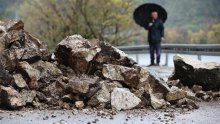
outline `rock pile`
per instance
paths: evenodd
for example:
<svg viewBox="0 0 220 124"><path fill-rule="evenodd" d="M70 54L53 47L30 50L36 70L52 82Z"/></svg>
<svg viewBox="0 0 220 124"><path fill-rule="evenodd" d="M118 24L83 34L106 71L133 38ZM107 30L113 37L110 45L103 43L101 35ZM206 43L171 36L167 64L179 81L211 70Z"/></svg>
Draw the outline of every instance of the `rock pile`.
<svg viewBox="0 0 220 124"><path fill-rule="evenodd" d="M124 110L135 108L144 108L151 106L155 109L164 108L171 105L185 106L189 106L192 108L197 108L197 105L195 104L196 96L200 96L204 99L209 99L209 96L203 94L199 87L194 86L195 94L189 90L179 88L175 86L169 87L165 81L164 81L156 75L139 66L123 52L107 43L99 41L90 41L78 35L68 36L59 43L54 53L50 52L43 43L36 38L32 36L24 30L24 24L22 21L13 20L0 24L0 98L0 107L3 108L18 109L24 107L31 107L41 109L47 108L60 109L67 109L76 108L81 109L87 107L105 108L109 109Z"/></svg>

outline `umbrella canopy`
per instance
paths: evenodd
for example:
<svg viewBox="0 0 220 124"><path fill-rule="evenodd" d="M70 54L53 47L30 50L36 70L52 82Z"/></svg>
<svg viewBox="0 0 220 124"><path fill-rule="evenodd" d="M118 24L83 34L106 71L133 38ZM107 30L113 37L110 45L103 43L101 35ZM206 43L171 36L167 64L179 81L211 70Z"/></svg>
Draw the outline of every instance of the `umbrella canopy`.
<svg viewBox="0 0 220 124"><path fill-rule="evenodd" d="M148 23L150 23L152 21L151 14L153 11L157 11L158 13L158 17L164 22L166 21L167 17L167 13L165 9L159 5L151 3L148 3L141 5L137 8L135 10L133 16L136 23L142 27L146 28L147 30L148 25L147 27Z"/></svg>

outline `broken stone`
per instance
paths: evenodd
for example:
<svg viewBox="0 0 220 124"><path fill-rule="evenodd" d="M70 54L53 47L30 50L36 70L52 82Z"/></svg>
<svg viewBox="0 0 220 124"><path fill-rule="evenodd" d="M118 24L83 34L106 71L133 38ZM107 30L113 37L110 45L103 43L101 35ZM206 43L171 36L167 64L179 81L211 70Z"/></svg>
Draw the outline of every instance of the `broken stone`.
<svg viewBox="0 0 220 124"><path fill-rule="evenodd" d="M23 90L22 90L20 94L21 94L23 101L27 103L28 104L32 104L33 101L36 96L36 91L32 90L33 91Z"/></svg>
<svg viewBox="0 0 220 124"><path fill-rule="evenodd" d="M192 100L191 99L183 98L184 99L180 99L177 103L177 106L180 107L186 106L187 108L192 109L198 109L199 108L197 104Z"/></svg>
<svg viewBox="0 0 220 124"><path fill-rule="evenodd" d="M206 95L207 94L203 91L199 91L195 94L197 95L195 96L200 98Z"/></svg>
<svg viewBox="0 0 220 124"><path fill-rule="evenodd" d="M0 84L4 86L9 86L13 84L14 83L14 79L12 75L8 73L10 72L6 70L5 70L3 66L0 64Z"/></svg>
<svg viewBox="0 0 220 124"><path fill-rule="evenodd" d="M135 63L136 65L136 62L130 58L129 58L127 54L126 54L122 51L113 46L112 46L109 44L105 42L99 42L98 45L101 49L101 50L97 55L97 56L94 61L102 65L103 64L108 64L119 65L127 67L132 67Z"/></svg>
<svg viewBox="0 0 220 124"><path fill-rule="evenodd" d="M13 75L15 82L16 87L23 89L23 88L27 88L28 87L26 81L24 80L22 75L18 73L19 74L15 74Z"/></svg>
<svg viewBox="0 0 220 124"><path fill-rule="evenodd" d="M186 97L187 93L181 89L178 88L178 87L172 86L174 87L171 87L170 93L169 91L166 95L166 100L169 102L175 102Z"/></svg>
<svg viewBox="0 0 220 124"><path fill-rule="evenodd" d="M212 97L208 95L204 95L203 97L202 95L202 100L206 101L207 102L211 101L212 99Z"/></svg>
<svg viewBox="0 0 220 124"><path fill-rule="evenodd" d="M84 77L86 78L81 77L80 79L78 78L72 78L70 79L68 84L67 85L67 90L73 93L85 94L89 92L91 86L94 85L95 85L96 81L97 83L98 77L91 77L93 78L89 77Z"/></svg>
<svg viewBox="0 0 220 124"><path fill-rule="evenodd" d="M115 108L117 110L126 110L131 109L137 106L138 106L138 104L142 101L127 89L125 88L116 88L112 91L111 96L111 104L112 108Z"/></svg>
<svg viewBox="0 0 220 124"><path fill-rule="evenodd" d="M212 62L203 63L203 62L197 60L193 60L187 57L179 55L175 55L174 58L174 64L175 68L174 75L170 78L173 79L180 79L180 80L183 84L191 87L195 84L202 86L204 90L220 90L220 75L219 77L220 71L220 64Z"/></svg>
<svg viewBox="0 0 220 124"><path fill-rule="evenodd" d="M102 72L103 76L109 79L122 82L127 85L131 87L135 88L137 87L139 83L139 79L138 72L136 69L132 68L125 67L123 66L108 64L104 64L104 66Z"/></svg>
<svg viewBox="0 0 220 124"><path fill-rule="evenodd" d="M160 109L166 106L166 101L163 99L158 99L154 94L150 94L151 106L155 109Z"/></svg>
<svg viewBox="0 0 220 124"><path fill-rule="evenodd" d="M33 67L33 68L39 70L40 74L40 78L42 82L43 81L46 83L51 82L49 81L56 80L60 75L61 77L62 73L60 69L54 64L46 61L41 61L41 60L37 62L30 65Z"/></svg>
<svg viewBox="0 0 220 124"><path fill-rule="evenodd" d="M69 36L67 37L59 43L55 53L57 60L60 64L64 64L65 66L69 66L77 73L81 73L79 74L86 73L89 68L89 64L93 59L96 55L101 49L96 47L92 47L89 41L83 38L82 36L78 35L72 35L74 36Z"/></svg>
<svg viewBox="0 0 220 124"><path fill-rule="evenodd" d="M24 23L20 20L10 20L4 24L4 28L5 27L7 31L14 30L19 30L24 28Z"/></svg>
<svg viewBox="0 0 220 124"><path fill-rule="evenodd" d="M81 109L85 107L83 106L85 106L83 101L76 101L75 104L76 108Z"/></svg>
<svg viewBox="0 0 220 124"><path fill-rule="evenodd" d="M159 77L155 72L151 71L149 72L150 74L148 78L150 85L154 93L167 93L171 90L170 89L164 80Z"/></svg>
<svg viewBox="0 0 220 124"><path fill-rule="evenodd" d="M197 85L193 85L192 90L196 93L200 91L202 91L203 87L202 89L202 86Z"/></svg>
<svg viewBox="0 0 220 124"><path fill-rule="evenodd" d="M0 86L0 98L1 104L6 106L12 109L16 109L20 108L25 105L25 103L22 98L22 97L16 90L11 87L8 87Z"/></svg>
<svg viewBox="0 0 220 124"><path fill-rule="evenodd" d="M29 78L28 85L30 89L37 89L38 85L38 82L37 82L40 78L40 72L32 67L32 66L27 63L28 62L22 61L24 62L19 62L19 68L26 73L23 75L27 75Z"/></svg>

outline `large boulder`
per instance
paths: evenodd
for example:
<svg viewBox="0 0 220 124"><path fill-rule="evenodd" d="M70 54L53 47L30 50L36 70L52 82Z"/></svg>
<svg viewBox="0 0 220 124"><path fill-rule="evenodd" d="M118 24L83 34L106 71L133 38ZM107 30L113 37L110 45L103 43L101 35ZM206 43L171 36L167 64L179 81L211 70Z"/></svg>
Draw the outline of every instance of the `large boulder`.
<svg viewBox="0 0 220 124"><path fill-rule="evenodd" d="M220 90L220 65L219 63L211 62L203 62L196 60L191 59L187 57L179 55L175 55L174 58L174 63L175 69L174 74L171 76L170 80L176 79L180 79L181 83L183 83L183 84L191 87L195 84L202 86L204 90Z"/></svg>
<svg viewBox="0 0 220 124"><path fill-rule="evenodd" d="M8 87L0 86L0 98L1 104L12 109L16 109L20 108L26 104L21 95L21 94L11 87Z"/></svg>
<svg viewBox="0 0 220 124"><path fill-rule="evenodd" d="M132 93L128 90L130 89L122 88L116 88L112 91L111 96L111 105L113 109L120 110L126 110L131 109L137 106L138 106L141 101L141 100Z"/></svg>
<svg viewBox="0 0 220 124"><path fill-rule="evenodd" d="M68 66L69 66L77 73L81 73L79 74L85 73L87 72L90 65L89 65L90 63L96 55L101 49L97 47L92 47L90 42L79 35L72 35L74 36L69 36L67 37L59 43L56 49L56 51L55 53L58 63Z"/></svg>

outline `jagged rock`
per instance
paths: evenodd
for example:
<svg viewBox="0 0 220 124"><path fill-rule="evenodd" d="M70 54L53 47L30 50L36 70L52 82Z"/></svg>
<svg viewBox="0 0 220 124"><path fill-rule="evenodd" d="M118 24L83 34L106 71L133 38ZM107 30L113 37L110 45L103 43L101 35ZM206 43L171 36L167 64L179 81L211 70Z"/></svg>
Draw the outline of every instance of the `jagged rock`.
<svg viewBox="0 0 220 124"><path fill-rule="evenodd" d="M206 101L207 102L211 101L212 99L212 97L208 95L204 95L203 97L202 95L202 100Z"/></svg>
<svg viewBox="0 0 220 124"><path fill-rule="evenodd" d="M10 20L4 24L4 28L5 27L7 31L15 30L19 30L24 28L24 23L20 20Z"/></svg>
<svg viewBox="0 0 220 124"><path fill-rule="evenodd" d="M148 81L154 93L166 93L170 92L170 89L164 80L159 77L155 72L151 71L149 71L149 74Z"/></svg>
<svg viewBox="0 0 220 124"><path fill-rule="evenodd" d="M85 106L83 101L76 101L75 104L76 108L81 109Z"/></svg>
<svg viewBox="0 0 220 124"><path fill-rule="evenodd" d="M33 68L39 70L40 74L40 78L42 82L43 81L46 83L50 82L52 80L56 80L60 75L61 77L62 73L60 69L54 64L46 61L41 61L41 60L37 62L30 65L33 67Z"/></svg>
<svg viewBox="0 0 220 124"><path fill-rule="evenodd" d="M87 104L90 106L95 107L100 105L104 105L104 106L109 103L111 98L111 94L110 94L113 90L114 88L119 87L123 87L119 84L117 83L119 82L113 82L103 81L98 82L100 83L100 88L101 86L100 90L98 90L96 94L91 97Z"/></svg>
<svg viewBox="0 0 220 124"><path fill-rule="evenodd" d="M22 90L20 94L21 94L23 101L28 104L32 104L33 101L36 96L37 93L35 92L37 91L31 90L32 91L28 90L30 91L26 90Z"/></svg>
<svg viewBox="0 0 220 124"><path fill-rule="evenodd" d="M56 55L57 60L60 64L64 64L65 66L69 66L77 73L86 73L88 70L90 65L89 64L93 59L96 55L101 49L97 47L92 47L89 41L83 38L79 35L72 35L74 36L69 36L67 37L59 43L56 49L55 55Z"/></svg>
<svg viewBox="0 0 220 124"><path fill-rule="evenodd" d="M109 79L122 82L130 87L132 87L136 88L138 86L139 82L139 77L138 73L139 74L137 69L127 67L123 66L108 64L104 64L104 66L102 72L103 76Z"/></svg>
<svg viewBox="0 0 220 124"><path fill-rule="evenodd" d="M18 73L13 75L15 82L16 87L23 89L23 88L27 88L28 87L26 81L24 80L22 75Z"/></svg>
<svg viewBox="0 0 220 124"><path fill-rule="evenodd" d="M16 90L11 87L8 87L0 86L0 98L1 104L6 106L12 109L16 109L20 108L25 105L25 103L22 98L22 97Z"/></svg>
<svg viewBox="0 0 220 124"><path fill-rule="evenodd" d="M200 107L195 103L196 102L190 99L184 98L177 101L177 107L186 107L190 109L197 109Z"/></svg>
<svg viewBox="0 0 220 124"><path fill-rule="evenodd" d="M27 63L28 62L22 61L24 62L19 62L19 65L18 65L20 69L24 72L26 73L23 75L27 75L29 78L28 85L30 89L36 89L38 86L38 82L37 82L40 78L40 72L32 67L32 66Z"/></svg>
<svg viewBox="0 0 220 124"><path fill-rule="evenodd" d="M180 80L183 84L191 87L195 84L202 86L204 90L220 90L220 64L212 62L203 63L203 62L197 60L193 60L187 57L179 55L175 55L174 58L174 64L175 68L174 75L170 78L173 79L180 79Z"/></svg>
<svg viewBox="0 0 220 124"><path fill-rule="evenodd" d="M22 54L21 60L26 61L30 63L36 62L42 59L42 54L40 50L41 49L31 48L26 49L28 48L24 49L22 50L24 50L23 55Z"/></svg>
<svg viewBox="0 0 220 124"><path fill-rule="evenodd" d="M14 79L12 75L11 74L10 75L8 71L4 69L4 68L0 63L0 85L7 86L9 86L13 84L14 83Z"/></svg>
<svg viewBox="0 0 220 124"><path fill-rule="evenodd" d="M200 98L206 95L207 94L203 91L199 91L195 94L197 95L195 96Z"/></svg>
<svg viewBox="0 0 220 124"><path fill-rule="evenodd" d="M132 93L128 90L130 89L122 88L116 88L112 91L111 96L111 104L112 108L114 108L118 110L126 110L131 109L137 106L138 106L138 104L142 101Z"/></svg>
<svg viewBox="0 0 220 124"><path fill-rule="evenodd" d="M202 91L203 87L202 89L202 86L197 85L193 85L192 89L194 92L195 93L200 92L198 91Z"/></svg>
<svg viewBox="0 0 220 124"><path fill-rule="evenodd" d="M148 93L149 95L150 91L151 93L153 89L151 87L149 82L149 78L151 78L150 75L150 73L145 69L141 68L140 71L139 77L140 77L138 86L137 87L138 89L142 91L141 89L144 89L144 92Z"/></svg>
<svg viewBox="0 0 220 124"><path fill-rule="evenodd" d="M67 90L73 93L85 94L89 92L90 88L97 83L98 77L81 77L80 79L78 78L72 78L70 79L68 84L67 85Z"/></svg>
<svg viewBox="0 0 220 124"><path fill-rule="evenodd" d="M150 94L150 96L151 106L155 109L160 109L166 106L166 101L163 99L158 99L154 94Z"/></svg>
<svg viewBox="0 0 220 124"><path fill-rule="evenodd" d="M169 91L166 95L166 100L169 102L175 102L186 97L187 93L183 90L178 88L179 87L172 86L174 87L171 87L170 93Z"/></svg>
<svg viewBox="0 0 220 124"><path fill-rule="evenodd" d="M101 49L101 50L97 55L97 56L94 61L95 61L100 64L102 65L103 64L109 64L120 65L128 67L132 67L132 66L137 63L133 60L129 58L128 58L127 54L126 54L122 51L113 46L112 46L109 44L105 42L101 42L100 41L99 46Z"/></svg>

